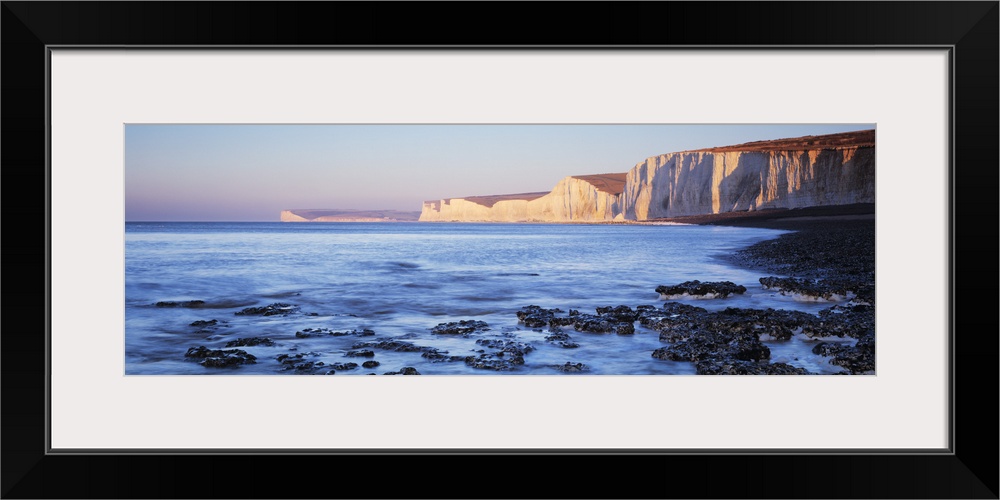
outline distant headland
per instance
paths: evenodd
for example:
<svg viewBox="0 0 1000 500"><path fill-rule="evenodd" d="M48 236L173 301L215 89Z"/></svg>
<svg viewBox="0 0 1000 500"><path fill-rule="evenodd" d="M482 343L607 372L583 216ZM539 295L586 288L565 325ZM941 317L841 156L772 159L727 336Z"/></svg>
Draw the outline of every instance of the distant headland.
<svg viewBox="0 0 1000 500"><path fill-rule="evenodd" d="M280 221L285 222L413 222L419 220L420 211L372 210L330 209L291 209L282 211L280 215Z"/></svg>

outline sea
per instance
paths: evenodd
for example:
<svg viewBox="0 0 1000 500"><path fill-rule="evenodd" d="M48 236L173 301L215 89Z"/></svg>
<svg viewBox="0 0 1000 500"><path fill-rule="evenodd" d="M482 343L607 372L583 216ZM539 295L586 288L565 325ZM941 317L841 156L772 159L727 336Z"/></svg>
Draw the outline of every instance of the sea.
<svg viewBox="0 0 1000 500"><path fill-rule="evenodd" d="M755 228L666 224L336 223L127 222L125 226L125 375L232 375L283 376L309 374L362 375L408 372L423 375L498 376L694 375L694 363L654 359L651 352L667 343L636 321L634 335L586 333L563 327L575 349L545 339L553 334L546 328L530 328L518 321L517 312L528 305L594 314L599 306L663 306L665 300L654 289L691 280L735 282L748 288L745 294L713 299L686 297L672 299L714 311L729 307L791 309L814 313L841 302L804 300L761 288L758 279L769 274L736 266L724 257L746 246L781 235L784 231ZM349 357L359 343L387 340L458 357L480 355L492 341L531 348L521 363L501 371L475 367L463 362L428 358L415 350L371 349L372 357ZM843 371L811 351L817 341L798 334L788 341L767 341L773 362L784 362L822 375ZM204 366L187 352L203 346L209 350L239 349L255 357L255 363L221 367ZM477 329L465 334L435 334L437 325L463 321ZM225 347L236 340L269 339L263 344ZM248 308L263 308L268 314L238 314ZM363 367L365 361L376 361L379 366ZM565 371L566 363L581 369Z"/></svg>

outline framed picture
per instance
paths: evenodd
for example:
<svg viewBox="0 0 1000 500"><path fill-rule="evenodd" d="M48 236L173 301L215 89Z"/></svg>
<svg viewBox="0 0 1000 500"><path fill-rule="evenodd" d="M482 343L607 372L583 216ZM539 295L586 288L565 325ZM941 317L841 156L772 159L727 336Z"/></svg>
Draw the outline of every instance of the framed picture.
<svg viewBox="0 0 1000 500"><path fill-rule="evenodd" d="M569 44L519 44L490 30L437 40L437 13L485 14L471 4L141 3L4 2L4 159L9 185L44 186L46 197L7 203L8 229L21 235L4 247L10 259L32 260L46 275L25 312L7 308L24 335L7 334L4 341L4 455L3 496L273 496L296 466L319 459L361 480L383 478L386 466L401 480L375 496L414 496L409 485L423 477L402 463L418 454L463 473L454 485L480 487L483 455L510 466L546 460L633 465L652 484L633 491L614 476L555 490L573 496L670 496L673 473L704 485L688 497L855 497L916 496L997 498L997 474L995 429L979 429L969 415L995 415L995 400L974 396L961 380L995 380L995 338L972 344L957 333L996 329L996 319L957 301L980 292L982 267L966 268L958 242L995 247L997 118L997 3L635 4L621 6L573 5L584 19L621 19L609 28L616 45L573 31ZM311 313L331 324L340 320L329 294L308 311L287 298L301 290L220 280L204 286L227 298L252 288L254 301L225 303L226 320L198 316L203 300L168 287L184 266L155 253L164 231L126 224L175 217L143 205L172 183L178 219L227 206L227 192L198 190L199 178L259 194L269 185L308 186L283 180L313 175L314 186L331 180L290 166L261 152L268 141L302 145L301 137L327 129L378 150L413 148L393 156L410 170L381 167L393 159L358 163L357 188L339 191L341 199L421 168L420 159L471 130L493 137L529 129L536 142L553 142L563 128L599 130L593 144L625 127L633 139L646 127L737 128L796 127L807 132L754 138L760 140L874 129L875 207L877 369L854 363L846 371L856 376L675 376L634 373L618 365L603 373L561 374L596 367L600 361L537 368L526 376L471 376L476 367L510 367L532 341L555 353L557 327L529 339L498 333L463 340L484 352L448 365L455 377L344 377L354 366L324 357L287 363L272 352L252 369L211 371L213 365L240 365L260 350L264 335L227 335L212 328L239 328L294 310L285 359L310 352L309 337L319 332L365 354L365 325L352 316L328 331L309 324ZM467 327L480 334L495 326L448 314L425 335L389 339L430 355L398 372L437 369L431 357L461 343ZM509 180L520 174L488 152L494 145L447 152L460 158L450 176ZM435 290L403 276L425 261L394 254L390 244L369 234L350 241L377 242L387 275L424 304ZM195 354L152 364L155 353L129 335L146 327ZM184 176L169 163L156 181L139 183L135 164L184 155L197 158ZM538 34L559 23L525 14L514 3L496 19ZM211 164L212 144L239 135L240 166ZM724 6L716 33L743 33L719 40L678 20L702 19ZM222 480L251 463L275 473L244 485ZM208 347L190 346L189 332L162 327L166 312L198 331ZM472 193L430 195L421 218ZM282 205L284 220L346 216ZM668 18L685 27L635 32L636 22ZM691 370L717 374L743 365L732 360ZM583 180L609 189L632 164L615 175ZM408 142L376 142L391 128L410 136ZM778 20L786 27L748 33L744 26ZM265 260L234 264L252 275L264 273ZM91 474L84 482L45 479L82 470ZM402 217L403 206L391 214L348 213L355 219ZM341 377L296 377L270 373L282 369ZM366 496L371 493L346 487L322 496ZM291 246L267 254L282 260L301 253ZM344 281L319 277L336 285L338 297L350 296ZM459 334L435 345L438 327ZM478 200L478 206L535 199ZM181 484L199 475L199 488L187 491ZM408 22L416 17L435 19L417 29ZM514 319L503 333L527 331ZM22 239L38 242L35 252L23 249ZM632 218L625 207L608 220ZM717 481L719 469L738 480ZM274 177L253 184L246 175ZM795 477L817 477L805 486Z"/></svg>

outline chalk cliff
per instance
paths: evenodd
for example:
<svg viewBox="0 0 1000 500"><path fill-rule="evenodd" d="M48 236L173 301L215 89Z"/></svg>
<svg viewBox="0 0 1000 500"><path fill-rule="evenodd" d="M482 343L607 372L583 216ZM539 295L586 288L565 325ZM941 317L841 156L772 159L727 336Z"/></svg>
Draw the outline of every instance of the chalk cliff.
<svg viewBox="0 0 1000 500"><path fill-rule="evenodd" d="M519 222L607 221L621 218L622 211L619 200L625 181L625 173L565 177L551 191L497 196L483 196L438 200L424 202L420 221L474 221Z"/></svg>
<svg viewBox="0 0 1000 500"><path fill-rule="evenodd" d="M503 221L507 222L546 221L552 222L638 220L776 208L794 208L875 202L875 130L776 140L665 154L648 158L625 173L566 177L551 192L485 197L455 198L424 202L420 221Z"/></svg>

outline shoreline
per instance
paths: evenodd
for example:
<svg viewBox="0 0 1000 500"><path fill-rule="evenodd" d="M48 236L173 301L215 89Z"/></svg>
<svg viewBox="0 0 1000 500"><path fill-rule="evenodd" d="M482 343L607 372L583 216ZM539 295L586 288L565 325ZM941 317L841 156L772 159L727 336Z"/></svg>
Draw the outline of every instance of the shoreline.
<svg viewBox="0 0 1000 500"><path fill-rule="evenodd" d="M806 335L822 339L833 336L855 338L854 345L838 345L822 341L813 348L813 353L830 357L832 363L843 367L851 374L875 374L876 333L875 328L875 251L876 243L874 207L859 206L841 210L803 210L798 213L781 213L705 218L701 225L719 225L787 230L792 231L751 245L719 258L731 264L761 273L760 285L786 293L816 296L844 295L852 298L842 306L834 306L819 313L819 322L805 327L812 331Z"/></svg>
<svg viewBox="0 0 1000 500"><path fill-rule="evenodd" d="M427 337L394 334L386 337L377 322L359 320L358 326L321 323L307 317L318 315L301 303L274 302L278 296L232 313L240 319L225 320L204 300L173 302L167 299L145 306L157 309L209 309L182 320L181 335L190 335L191 342L174 355L219 373L260 362L261 370L294 374L375 373L374 357L385 363L384 374L439 374L461 372L522 372L527 361L532 370L551 370L555 373L587 373L605 358L588 350L578 358L574 349L586 343L618 349L602 333L625 339L639 333L656 342L625 345L644 345L635 362L690 362L696 375L875 374L874 285L875 214L857 210L788 210L703 216L700 225L726 225L779 229L790 231L716 257L752 273L737 281L697 281L708 276L679 283L662 283L654 290L661 294L662 304L636 303L563 311L543 301L491 319L488 326L478 315L452 311L443 315ZM767 295L781 294L830 304L811 313L775 304L720 308L674 298L685 296L719 299L746 292L755 276ZM258 315L264 323L289 321L295 337L253 328ZM472 354L434 340L438 335L475 342ZM569 349L558 364L551 364L552 348ZM544 345L544 365L538 365L532 352ZM292 346L276 356L274 346ZM237 336L226 330L235 325L242 329ZM255 304L228 304L224 310ZM341 358L364 357L355 363ZM834 366L816 365L815 358Z"/></svg>

